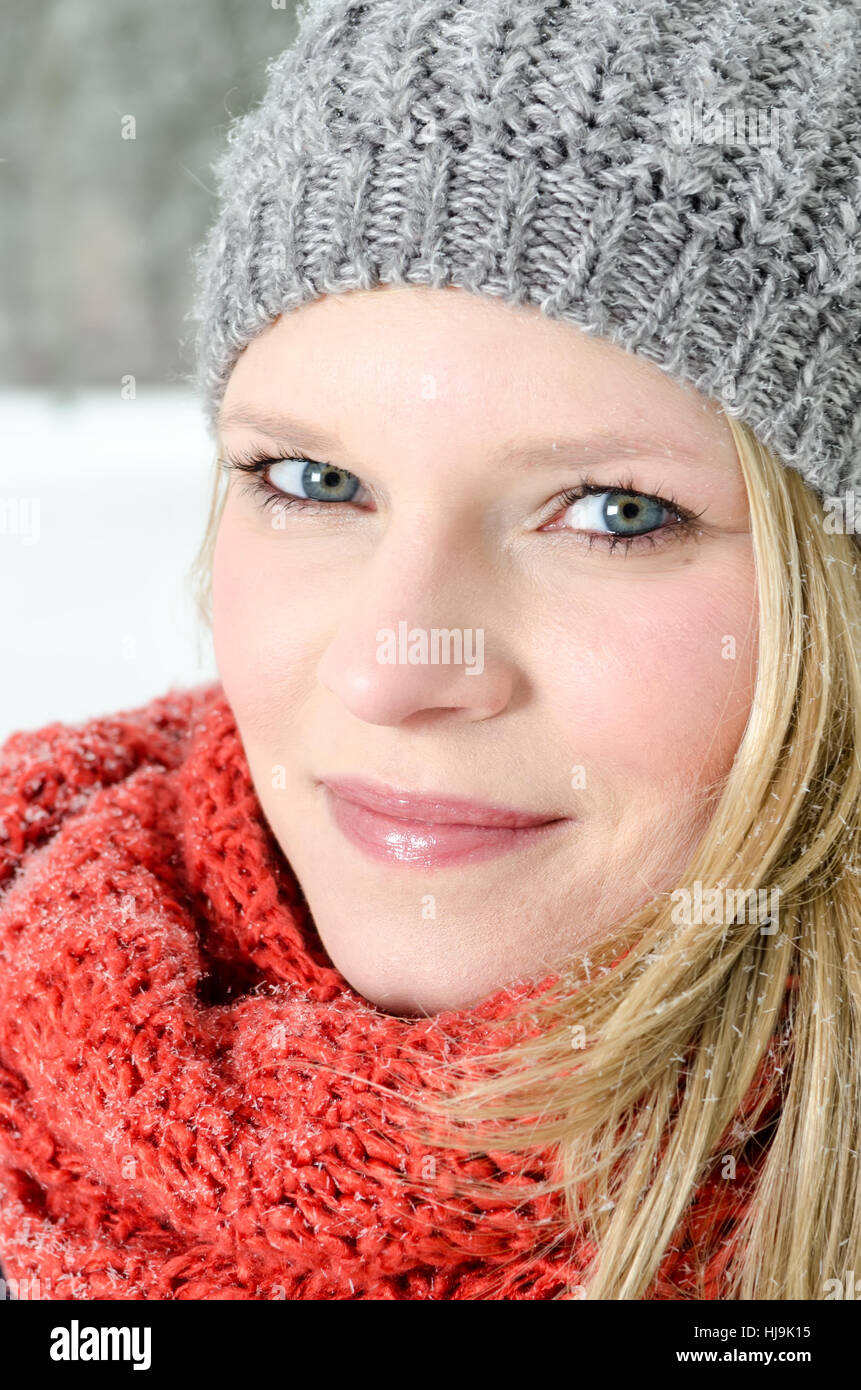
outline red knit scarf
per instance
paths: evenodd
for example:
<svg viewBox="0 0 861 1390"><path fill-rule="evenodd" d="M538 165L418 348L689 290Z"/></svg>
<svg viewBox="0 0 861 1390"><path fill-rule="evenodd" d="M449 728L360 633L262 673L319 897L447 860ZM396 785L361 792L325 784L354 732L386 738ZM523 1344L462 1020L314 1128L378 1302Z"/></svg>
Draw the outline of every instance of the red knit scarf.
<svg viewBox="0 0 861 1390"><path fill-rule="evenodd" d="M60 1299L428 1299L577 1297L578 1274L594 1251L572 1235L555 1241L562 1203L537 1191L550 1159L540 1155L526 1170L519 1156L473 1157L416 1143L401 1132L400 1119L417 1117L409 1096L436 1082L435 1061L487 1045L488 1020L505 1017L519 998L518 988L499 991L477 1008L408 1020L383 1013L352 990L326 956L295 880L263 817L230 708L218 684L168 696L121 715L14 735L0 752L0 1265L21 1296ZM649 1296L716 1298L745 1174L703 1184ZM461 1196L454 1179L466 1173L493 1178L499 1196L481 1200ZM532 1180L536 1196L513 1203L506 1191Z"/></svg>

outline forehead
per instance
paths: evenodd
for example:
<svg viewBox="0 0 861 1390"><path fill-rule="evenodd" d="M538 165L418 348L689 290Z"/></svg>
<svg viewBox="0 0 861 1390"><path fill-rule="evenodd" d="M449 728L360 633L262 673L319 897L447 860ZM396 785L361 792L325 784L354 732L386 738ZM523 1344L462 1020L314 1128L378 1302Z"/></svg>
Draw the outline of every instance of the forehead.
<svg viewBox="0 0 861 1390"><path fill-rule="evenodd" d="M315 444L346 443L350 432L374 430L397 436L425 429L469 438L516 461L517 448L507 449L504 441L524 437L527 442L561 433L582 440L586 457L600 457L605 441L614 449L699 452L727 446L728 430L719 406L652 363L570 323L549 318L538 309L454 287L388 286L325 296L278 318L251 342L238 359L225 391L220 420L221 431L261 426L270 437L281 437L286 423L303 425L304 444L293 427L289 435L300 447ZM535 444L522 452L535 458Z"/></svg>

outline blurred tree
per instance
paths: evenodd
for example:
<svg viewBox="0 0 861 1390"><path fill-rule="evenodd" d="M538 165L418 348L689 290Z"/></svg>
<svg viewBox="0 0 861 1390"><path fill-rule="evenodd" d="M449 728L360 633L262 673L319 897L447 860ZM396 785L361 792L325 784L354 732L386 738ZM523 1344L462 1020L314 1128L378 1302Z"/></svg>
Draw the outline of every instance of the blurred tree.
<svg viewBox="0 0 861 1390"><path fill-rule="evenodd" d="M290 43L295 32L294 0L281 9L268 0L152 0L145 5L128 0L52 0L39 4L0 0L0 348L3 384L117 384L130 372L142 381L174 381L190 366L190 326L182 321L192 299L191 257L215 211L210 164L221 148L230 118L245 111L263 92L266 62Z"/></svg>

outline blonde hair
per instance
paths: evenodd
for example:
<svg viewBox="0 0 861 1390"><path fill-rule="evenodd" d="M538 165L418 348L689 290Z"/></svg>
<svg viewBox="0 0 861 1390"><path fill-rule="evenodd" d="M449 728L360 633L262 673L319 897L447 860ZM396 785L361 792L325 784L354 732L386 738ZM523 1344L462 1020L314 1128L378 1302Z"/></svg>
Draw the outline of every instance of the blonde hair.
<svg viewBox="0 0 861 1390"><path fill-rule="evenodd" d="M767 1147L725 1271L721 1297L749 1299L822 1298L824 1281L861 1268L861 862L858 857L861 719L859 546L853 535L828 533L822 505L796 472L784 467L744 424L728 419L748 490L758 585L759 650L756 686L748 724L710 822L678 886L780 891L779 931L763 932L760 919L716 928L674 921L672 892L663 893L618 926L588 960L574 959L556 986L528 1004L529 1036L459 1069L454 1094L422 1097L425 1115L446 1125L446 1143L475 1152L477 1122L484 1151L530 1152L549 1147L558 1161L551 1186L563 1195L572 1228L587 1235L597 1250L585 1287L588 1299L638 1299L647 1295L698 1184L725 1158L739 1159L772 1099L780 1098ZM215 489L205 538L195 563L200 611L209 620L209 563L223 500ZM583 1050L572 1051L572 1028L582 1029ZM783 1049L762 1072L777 1036ZM757 1077L757 1103L744 1108Z"/></svg>

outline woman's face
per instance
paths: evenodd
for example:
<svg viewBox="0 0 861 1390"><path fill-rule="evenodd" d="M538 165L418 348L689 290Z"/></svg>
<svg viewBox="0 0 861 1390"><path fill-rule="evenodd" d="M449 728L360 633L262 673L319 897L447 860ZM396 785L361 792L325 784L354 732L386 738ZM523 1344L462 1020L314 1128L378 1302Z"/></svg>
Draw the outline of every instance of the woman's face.
<svg viewBox="0 0 861 1390"><path fill-rule="evenodd" d="M233 471L214 552L213 603L216 658L264 814L300 882L330 959L359 993L393 1013L426 1013L466 1006L518 978L541 980L675 881L696 846L743 733L750 706L756 661L756 593L746 490L729 428L718 406L620 348L526 308L457 289L387 287L322 298L276 320L243 351L226 386L219 427L221 456L281 460L265 473Z"/></svg>

